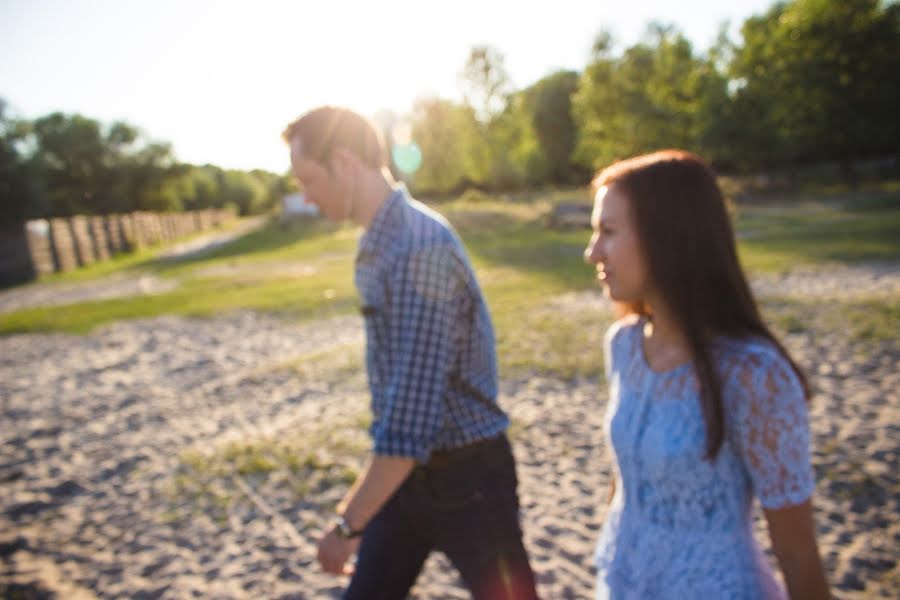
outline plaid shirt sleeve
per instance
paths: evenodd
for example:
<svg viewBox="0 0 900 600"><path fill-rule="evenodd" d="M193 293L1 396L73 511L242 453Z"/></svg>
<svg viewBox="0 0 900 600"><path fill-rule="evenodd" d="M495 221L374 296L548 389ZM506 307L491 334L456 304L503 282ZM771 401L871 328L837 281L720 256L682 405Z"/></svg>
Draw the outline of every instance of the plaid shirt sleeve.
<svg viewBox="0 0 900 600"><path fill-rule="evenodd" d="M453 332L455 328L462 288L459 260L450 244L435 244L420 250L400 260L389 279L390 305L387 309L387 350L390 356L391 371L387 376L384 404L379 420L373 429L374 449L375 454L410 457L425 463L431 453L436 435L445 415L445 397L454 351Z"/></svg>

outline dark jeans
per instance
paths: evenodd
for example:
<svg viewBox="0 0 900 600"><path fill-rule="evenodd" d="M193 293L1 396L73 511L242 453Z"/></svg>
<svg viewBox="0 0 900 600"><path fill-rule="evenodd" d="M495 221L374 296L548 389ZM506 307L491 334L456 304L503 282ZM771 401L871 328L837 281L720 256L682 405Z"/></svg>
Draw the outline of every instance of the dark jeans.
<svg viewBox="0 0 900 600"><path fill-rule="evenodd" d="M530 600L536 598L535 582L523 544L518 515L517 481L514 461L507 438L503 435L479 446L476 450L455 461L452 456L436 457L425 466L418 466L367 526L360 545L354 574L344 600L390 600L406 598L431 550L443 551L458 570L475 599Z"/></svg>

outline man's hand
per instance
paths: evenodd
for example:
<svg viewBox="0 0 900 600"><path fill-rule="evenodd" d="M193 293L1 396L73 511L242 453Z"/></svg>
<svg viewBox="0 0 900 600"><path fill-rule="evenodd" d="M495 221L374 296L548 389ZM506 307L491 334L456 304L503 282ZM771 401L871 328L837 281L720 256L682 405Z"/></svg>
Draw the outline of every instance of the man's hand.
<svg viewBox="0 0 900 600"><path fill-rule="evenodd" d="M370 459L344 499L339 503L337 512L345 517L353 527L363 528L363 524L368 523L382 507L387 500L400 486L412 470L415 463L413 459L400 457L373 455ZM318 544L318 559L324 571L336 575L353 573L353 566L347 564L348 558L358 550L361 538L346 539L338 534L335 528L331 528Z"/></svg>
<svg viewBox="0 0 900 600"><path fill-rule="evenodd" d="M359 548L360 538L348 539L340 536L334 527L319 541L318 552L318 559L324 571L331 574L338 575L344 574L349 576L353 571L353 566L346 563L350 557Z"/></svg>

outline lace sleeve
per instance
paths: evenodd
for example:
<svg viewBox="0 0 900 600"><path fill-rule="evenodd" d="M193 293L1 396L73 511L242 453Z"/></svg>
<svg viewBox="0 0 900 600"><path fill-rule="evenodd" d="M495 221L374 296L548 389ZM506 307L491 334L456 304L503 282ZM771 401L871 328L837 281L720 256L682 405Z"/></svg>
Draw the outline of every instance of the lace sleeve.
<svg viewBox="0 0 900 600"><path fill-rule="evenodd" d="M801 384L788 362L772 348L761 351L753 351L744 357L731 380L731 395L736 401L733 432L738 450L749 472L754 491L764 508L775 509L798 504L810 498L815 486L810 457L810 439L808 411Z"/></svg>

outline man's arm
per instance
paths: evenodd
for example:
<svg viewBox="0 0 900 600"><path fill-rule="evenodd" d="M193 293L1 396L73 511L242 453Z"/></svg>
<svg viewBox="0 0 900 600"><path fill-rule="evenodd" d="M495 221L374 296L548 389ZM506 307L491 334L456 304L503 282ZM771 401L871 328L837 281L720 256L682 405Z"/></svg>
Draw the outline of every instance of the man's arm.
<svg viewBox="0 0 900 600"><path fill-rule="evenodd" d="M416 464L412 458L391 456L373 455L358 478L356 483L338 507L338 512L342 514L352 529L361 530L381 508L406 479Z"/></svg>
<svg viewBox="0 0 900 600"><path fill-rule="evenodd" d="M355 531L361 531L408 476L417 461L426 461L431 451L430 445L443 420L444 398L453 349L452 331L456 324L456 297L460 288L459 264L451 248L437 245L424 248L397 265L391 274L390 285L394 299L387 309L387 344L393 353L392 370L388 377L387 393L378 422L373 425L373 454L365 468L339 506L347 525ZM346 540L333 529L320 543L319 558L325 570L332 573L347 572L343 564L358 547L358 539Z"/></svg>
<svg viewBox="0 0 900 600"><path fill-rule="evenodd" d="M338 506L338 511L352 530L361 531L407 478L415 465L415 461L411 458L375 455L372 456L350 490ZM340 536L333 527L320 542L318 557L325 571L334 574L349 573L346 564L347 560L358 548L359 538L347 539Z"/></svg>

